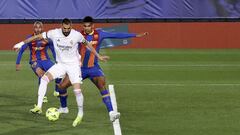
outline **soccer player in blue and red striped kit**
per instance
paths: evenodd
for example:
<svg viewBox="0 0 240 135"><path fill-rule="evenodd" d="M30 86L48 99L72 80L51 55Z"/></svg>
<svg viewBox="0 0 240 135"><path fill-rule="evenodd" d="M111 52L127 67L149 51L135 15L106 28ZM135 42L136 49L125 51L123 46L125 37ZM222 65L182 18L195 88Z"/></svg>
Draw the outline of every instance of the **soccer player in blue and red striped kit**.
<svg viewBox="0 0 240 135"><path fill-rule="evenodd" d="M103 102L105 105L109 113L110 121L114 121L120 117L120 113L118 112L114 112L113 109L110 97L109 91L106 87L106 82L104 74L98 63L98 58L89 50L85 46L81 45L79 47L79 52L81 56L81 62L82 78L83 80L87 78L89 78L96 86L99 90L102 97ZM100 49L100 45L103 39L110 38L127 38L140 37L144 36L148 34L147 32L139 34L125 33L112 33L104 31L100 29L94 29L93 18L89 16L88 16L83 19L83 31L81 31L81 32L85 38L87 40L92 43L92 45L99 53ZM67 89L71 84L67 76L66 76L63 81L64 82L60 83L59 88L63 89ZM68 110L66 102L63 102L63 103L59 109L60 113L68 113ZM66 97L67 96L67 92L65 91L64 93L60 93L60 97L62 95Z"/></svg>
<svg viewBox="0 0 240 135"><path fill-rule="evenodd" d="M49 48L50 49L53 55L53 56L55 60L55 52L53 46L52 41L43 39L39 40L36 40L22 46L20 50L19 51L16 62L16 71L19 71L21 67L20 62L24 51L29 47L30 53L29 63L33 71L37 76L39 81L38 82L39 85L40 83L41 78L48 69L54 65L55 64L51 61L49 56L47 52ZM34 28L34 33L31 35L28 36L31 37L31 36L41 34L43 30L43 23L39 21L36 21L33 26ZM57 85L55 87L54 96L59 96L59 90ZM56 84L60 83L61 81L61 79L56 79L55 82ZM45 95L44 100L44 102L47 102L47 98ZM61 102L61 99L60 100Z"/></svg>

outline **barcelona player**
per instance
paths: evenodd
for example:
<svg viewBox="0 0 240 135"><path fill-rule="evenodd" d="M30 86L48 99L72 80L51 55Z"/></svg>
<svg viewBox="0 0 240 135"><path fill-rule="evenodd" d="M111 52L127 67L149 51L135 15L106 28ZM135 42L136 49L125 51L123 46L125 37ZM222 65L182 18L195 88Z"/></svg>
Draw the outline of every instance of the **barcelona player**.
<svg viewBox="0 0 240 135"><path fill-rule="evenodd" d="M108 89L106 87L106 80L103 72L98 63L98 60L96 56L85 46L81 44L80 44L79 48L79 52L81 56L81 61L82 65L81 66L82 74L82 78L83 80L87 78L89 78L96 86L99 90L102 97L103 102L105 105L108 111L110 119L110 121L114 121L120 117L120 113L118 112L114 112L113 109ZM83 31L81 32L86 39L87 40L92 43L93 47L99 52L100 50L100 46L103 39L110 38L127 38L140 37L144 36L148 34L147 32L138 34L126 33L112 33L104 31L100 29L95 29L94 26L93 22L93 18L89 16L88 16L83 19ZM59 87L60 89L64 89L68 88L71 84L68 78L69 77L65 77L62 83L60 83ZM67 100L63 105L65 105L60 107L61 113L67 113L68 111L66 104ZM60 93L60 96L67 96L67 92L65 90L65 93Z"/></svg>
<svg viewBox="0 0 240 135"><path fill-rule="evenodd" d="M55 52L53 46L52 41L43 39L39 40L36 40L29 43L23 45L21 49L19 51L18 56L16 62L16 71L20 71L21 67L20 62L23 54L26 49L29 48L30 52L30 56L29 63L30 64L33 71L37 76L39 81L38 82L39 85L40 83L41 78L48 69L54 65L54 64L50 59L49 54L48 56L47 50L50 49L53 55L53 56L55 60ZM36 21L33 26L34 28L34 33L31 35L30 36L41 34L43 30L43 23L39 21ZM56 86L54 93L54 96L59 96L59 92L57 85ZM61 81L61 79L57 79L55 80L56 84L60 83ZM44 102L47 102L47 98L45 95L43 103Z"/></svg>

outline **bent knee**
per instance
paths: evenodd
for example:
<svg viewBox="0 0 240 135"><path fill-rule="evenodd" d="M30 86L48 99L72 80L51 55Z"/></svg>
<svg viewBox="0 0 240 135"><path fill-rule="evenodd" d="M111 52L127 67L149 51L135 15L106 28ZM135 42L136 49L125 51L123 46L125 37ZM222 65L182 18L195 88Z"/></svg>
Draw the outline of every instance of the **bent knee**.
<svg viewBox="0 0 240 135"><path fill-rule="evenodd" d="M102 90L106 89L105 84L105 82L99 82L97 85L98 89Z"/></svg>
<svg viewBox="0 0 240 135"><path fill-rule="evenodd" d="M62 82L58 84L57 83L58 88L64 90L62 89L66 89L71 86L71 82L63 82L65 81Z"/></svg>
<svg viewBox="0 0 240 135"><path fill-rule="evenodd" d="M42 82L49 83L50 82L49 78L45 75L44 74L41 78L41 84Z"/></svg>
<svg viewBox="0 0 240 135"><path fill-rule="evenodd" d="M38 77L42 77L45 73L42 69L38 68L36 69L36 73Z"/></svg>

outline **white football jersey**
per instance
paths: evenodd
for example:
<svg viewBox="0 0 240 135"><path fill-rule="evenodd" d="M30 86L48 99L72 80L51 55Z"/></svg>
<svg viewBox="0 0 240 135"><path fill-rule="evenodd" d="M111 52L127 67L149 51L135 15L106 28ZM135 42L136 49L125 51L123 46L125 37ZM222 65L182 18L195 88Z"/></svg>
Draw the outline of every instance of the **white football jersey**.
<svg viewBox="0 0 240 135"><path fill-rule="evenodd" d="M63 35L61 28L57 29L50 30L46 33L43 33L43 37L45 37L50 38L53 42L54 47L56 54L56 61L59 63L69 64L73 63L75 64L79 64L81 56L79 55L78 48L78 43L81 43L86 41L81 33L73 29L72 28L70 34L66 37L67 36Z"/></svg>

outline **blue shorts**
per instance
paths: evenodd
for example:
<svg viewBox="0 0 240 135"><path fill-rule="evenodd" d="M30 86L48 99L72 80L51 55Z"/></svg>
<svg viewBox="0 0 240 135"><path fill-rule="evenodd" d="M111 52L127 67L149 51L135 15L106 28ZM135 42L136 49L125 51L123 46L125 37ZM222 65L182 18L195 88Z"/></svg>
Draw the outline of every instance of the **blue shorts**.
<svg viewBox="0 0 240 135"><path fill-rule="evenodd" d="M87 68L81 68L82 76L82 78L83 80L87 78L93 79L95 77L99 77L104 76L104 74L102 70L99 66L93 66L95 67Z"/></svg>
<svg viewBox="0 0 240 135"><path fill-rule="evenodd" d="M41 68L42 70L46 72L49 68L50 68L55 64L50 60L38 60L34 62L30 62L32 70L33 70L36 75L36 70L37 68Z"/></svg>

